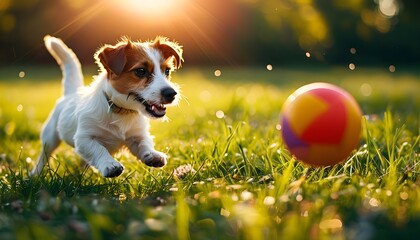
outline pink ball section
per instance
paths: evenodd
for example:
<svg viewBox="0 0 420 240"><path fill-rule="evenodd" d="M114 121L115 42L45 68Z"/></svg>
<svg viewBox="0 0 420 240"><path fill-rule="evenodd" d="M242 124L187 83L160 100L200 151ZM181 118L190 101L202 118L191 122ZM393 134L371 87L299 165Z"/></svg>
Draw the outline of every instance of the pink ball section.
<svg viewBox="0 0 420 240"><path fill-rule="evenodd" d="M328 166L336 164L346 159L357 146L359 142L361 131L361 111L359 106L353 97L346 91L334 85L326 83L313 83L304 86L298 89L288 97L282 108L281 121L281 132L284 143L292 154L299 160L313 166Z"/></svg>

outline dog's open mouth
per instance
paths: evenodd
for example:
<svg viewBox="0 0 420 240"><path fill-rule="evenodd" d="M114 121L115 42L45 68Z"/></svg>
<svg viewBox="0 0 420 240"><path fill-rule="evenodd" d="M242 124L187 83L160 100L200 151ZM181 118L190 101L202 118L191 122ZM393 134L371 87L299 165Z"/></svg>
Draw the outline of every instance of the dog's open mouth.
<svg viewBox="0 0 420 240"><path fill-rule="evenodd" d="M156 104L150 103L146 101L143 101L142 103L145 107L146 111L152 115L153 116L158 118L163 117L166 113L166 107L162 104Z"/></svg>
<svg viewBox="0 0 420 240"><path fill-rule="evenodd" d="M166 112L166 107L162 104L150 102L146 101L142 96L137 93L133 93L135 92L131 93L130 92L129 96L131 95L135 96L135 100L141 103L145 106L145 110L152 116L158 118L165 116Z"/></svg>

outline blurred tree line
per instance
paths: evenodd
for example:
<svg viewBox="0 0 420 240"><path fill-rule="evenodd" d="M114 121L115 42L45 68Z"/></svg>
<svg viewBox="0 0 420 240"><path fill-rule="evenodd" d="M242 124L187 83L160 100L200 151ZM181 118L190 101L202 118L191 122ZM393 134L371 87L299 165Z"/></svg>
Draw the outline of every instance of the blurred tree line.
<svg viewBox="0 0 420 240"><path fill-rule="evenodd" d="M420 60L420 19L418 12L420 8L420 1L384 0L233 0L224 1L204 0L184 0L183 10L177 8L173 17L165 22L158 22L159 14L144 20L141 15L135 16L114 7L116 0L0 0L0 62L1 66L30 63L45 63L51 61L42 45L42 39L45 34L53 34L62 38L72 47L84 63L93 63L92 54L103 43L114 43L120 36L127 35L135 39L148 39L158 34L168 36L177 40L184 46L186 59L189 65L196 64L229 65L278 63L283 64L298 64L309 60L315 63L338 64L353 62L360 64L418 64ZM138 8L142 8L142 0L138 0ZM106 3L114 1L114 6ZM177 12L181 17L175 17Z"/></svg>

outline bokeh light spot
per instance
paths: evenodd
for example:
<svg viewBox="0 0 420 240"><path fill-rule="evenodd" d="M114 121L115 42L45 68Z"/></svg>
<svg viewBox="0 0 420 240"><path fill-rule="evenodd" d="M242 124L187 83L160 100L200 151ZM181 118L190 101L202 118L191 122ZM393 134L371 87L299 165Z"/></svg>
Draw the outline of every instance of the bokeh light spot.
<svg viewBox="0 0 420 240"><path fill-rule="evenodd" d="M380 204L381 204L379 200L375 198L371 198L369 201L369 204L370 206L375 208L380 206Z"/></svg>
<svg viewBox="0 0 420 240"><path fill-rule="evenodd" d="M275 198L271 196L266 196L264 199L263 203L265 204L263 205L269 206L273 205L275 202Z"/></svg>
<svg viewBox="0 0 420 240"><path fill-rule="evenodd" d="M348 66L350 70L355 70L356 66L354 63L350 63Z"/></svg>
<svg viewBox="0 0 420 240"><path fill-rule="evenodd" d="M215 69L214 74L216 77L220 77L222 73L221 70L216 70Z"/></svg>
<svg viewBox="0 0 420 240"><path fill-rule="evenodd" d="M273 66L270 64L269 63L266 67L267 70L269 71L273 70Z"/></svg>
<svg viewBox="0 0 420 240"><path fill-rule="evenodd" d="M372 91L372 89L371 85L367 83L363 83L360 88L360 91L364 97L365 95L366 97L371 95Z"/></svg>
<svg viewBox="0 0 420 240"><path fill-rule="evenodd" d="M222 110L218 110L216 113L216 117L220 119L224 118L225 115L223 111Z"/></svg>
<svg viewBox="0 0 420 240"><path fill-rule="evenodd" d="M328 230L342 228L342 221L339 219L328 219L320 222L319 227L320 229L324 230Z"/></svg>
<svg viewBox="0 0 420 240"><path fill-rule="evenodd" d="M201 91L200 95L200 99L204 102L209 102L211 100L212 96L212 95L209 91L205 90L204 90L202 91Z"/></svg>
<svg viewBox="0 0 420 240"><path fill-rule="evenodd" d="M403 200L407 200L409 197L408 193L406 192L401 192L400 194L400 198Z"/></svg>
<svg viewBox="0 0 420 240"><path fill-rule="evenodd" d="M391 73L393 73L397 70L396 69L395 65L390 65L389 68L388 68Z"/></svg>
<svg viewBox="0 0 420 240"><path fill-rule="evenodd" d="M399 6L396 0L379 0L379 10L384 16L389 18L393 17L397 15L399 10Z"/></svg>

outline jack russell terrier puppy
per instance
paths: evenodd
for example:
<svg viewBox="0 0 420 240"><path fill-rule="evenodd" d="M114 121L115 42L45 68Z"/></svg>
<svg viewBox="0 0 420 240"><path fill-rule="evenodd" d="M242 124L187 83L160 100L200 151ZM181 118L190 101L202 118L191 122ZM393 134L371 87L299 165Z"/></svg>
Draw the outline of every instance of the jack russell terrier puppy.
<svg viewBox="0 0 420 240"><path fill-rule="evenodd" d="M100 48L94 56L101 71L90 86L84 86L80 62L72 50L67 47L61 40L47 35L44 39L47 49L61 67L63 74L64 95L57 102L53 110L43 126L41 134L42 149L36 165L29 174L38 176L54 150L58 147L59 143L63 141L72 146L86 163L97 168L103 177L116 177L122 174L124 167L111 156L125 146L130 150L132 154L148 166L161 167L166 164L166 155L154 149L153 139L149 132L149 118L163 118L166 113L166 106L178 102L178 87L170 81L171 72L181 67L183 50L181 46L163 37L157 37L153 42L134 42L125 38L115 45L106 45Z"/></svg>

